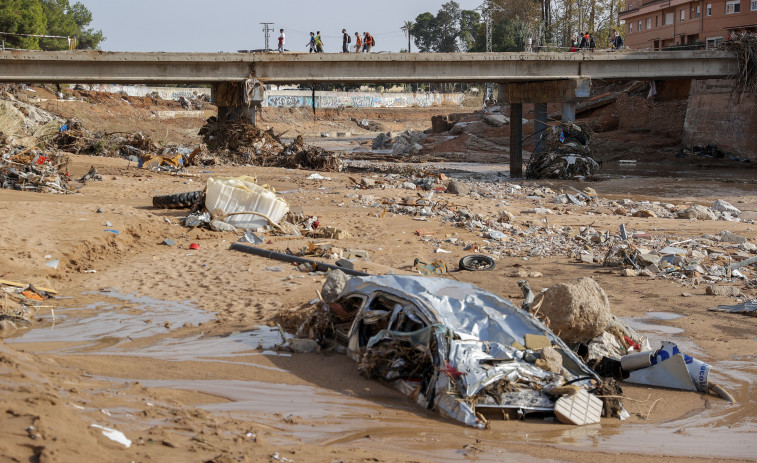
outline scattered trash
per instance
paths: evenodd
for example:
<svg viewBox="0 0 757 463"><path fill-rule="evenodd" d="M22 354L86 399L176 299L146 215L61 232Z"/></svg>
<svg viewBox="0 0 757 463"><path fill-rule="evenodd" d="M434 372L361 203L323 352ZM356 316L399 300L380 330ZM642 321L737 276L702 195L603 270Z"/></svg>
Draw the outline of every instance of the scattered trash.
<svg viewBox="0 0 757 463"><path fill-rule="evenodd" d="M59 260L53 260L46 263L44 264L47 266L54 269L57 269L59 265Z"/></svg>
<svg viewBox="0 0 757 463"><path fill-rule="evenodd" d="M93 424L89 426L100 429L101 429L104 436L114 441L123 445L124 447L129 448L131 447L132 441L130 440L120 431L106 427L97 424Z"/></svg>
<svg viewBox="0 0 757 463"><path fill-rule="evenodd" d="M720 305L714 308L707 309L708 311L719 312L734 313L757 317L757 300L750 300L739 304L731 305Z"/></svg>
<svg viewBox="0 0 757 463"><path fill-rule="evenodd" d="M200 249L200 245L196 243L192 243L189 245L189 249L194 250L198 250Z"/></svg>
<svg viewBox="0 0 757 463"><path fill-rule="evenodd" d="M118 230L112 229L106 229L103 231L108 232L117 235L119 235L120 234Z"/></svg>
<svg viewBox="0 0 757 463"><path fill-rule="evenodd" d="M677 345L671 342L663 342L661 347L657 350L652 352L644 352L621 358L621 364L624 370L632 371L626 381L634 383L670 388L704 392L709 392L708 378L710 365L692 358L681 353Z"/></svg>
<svg viewBox="0 0 757 463"><path fill-rule="evenodd" d="M242 176L242 177L228 177L208 178L207 185L205 206L208 211L223 211L223 221L238 228L249 229L255 229L269 225L277 225L289 210L289 206L271 190L256 184L253 177Z"/></svg>
<svg viewBox="0 0 757 463"><path fill-rule="evenodd" d="M249 230L237 241L244 243L249 243L258 245L259 244L263 244L265 240L263 240L250 230Z"/></svg>
<svg viewBox="0 0 757 463"><path fill-rule="evenodd" d="M176 242L173 240L167 238L161 243L167 246L172 246L176 245Z"/></svg>
<svg viewBox="0 0 757 463"><path fill-rule="evenodd" d="M447 266L445 262L440 260L429 264L430 263L423 262L416 258L413 264L413 268L419 272L423 275L443 274L447 273Z"/></svg>
<svg viewBox="0 0 757 463"><path fill-rule="evenodd" d="M602 415L603 404L601 400L583 389L579 389L574 394L562 397L555 402L554 411L558 421L567 424L582 425L599 423Z"/></svg>
<svg viewBox="0 0 757 463"><path fill-rule="evenodd" d="M66 194L69 190L69 179L65 173L70 158L64 153L54 153L44 152L36 148L14 147L0 147L0 188L7 189L42 192L47 193Z"/></svg>

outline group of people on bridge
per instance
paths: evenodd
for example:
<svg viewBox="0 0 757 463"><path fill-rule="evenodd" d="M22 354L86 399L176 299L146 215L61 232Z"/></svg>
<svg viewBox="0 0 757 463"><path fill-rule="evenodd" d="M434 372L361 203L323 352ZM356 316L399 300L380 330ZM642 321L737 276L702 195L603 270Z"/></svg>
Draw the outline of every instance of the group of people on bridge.
<svg viewBox="0 0 757 463"><path fill-rule="evenodd" d="M593 51L596 47L596 42L593 33L589 32L584 32L583 34L573 37L570 52L576 52L580 50L586 50ZM612 49L623 49L623 40L619 33L615 30L611 31L613 36L610 43Z"/></svg>
<svg viewBox="0 0 757 463"><path fill-rule="evenodd" d="M375 46L375 40L369 32L364 32L362 36L359 32L355 32L354 47L354 53L370 53L373 46ZM320 30L315 33L310 32L310 37L305 46L308 47L310 53L324 53L324 43ZM350 53L353 40L350 34L346 33L346 29L342 29L342 53ZM278 38L278 46L277 50L281 53L285 52L285 45L286 39L284 29L280 29L280 34Z"/></svg>

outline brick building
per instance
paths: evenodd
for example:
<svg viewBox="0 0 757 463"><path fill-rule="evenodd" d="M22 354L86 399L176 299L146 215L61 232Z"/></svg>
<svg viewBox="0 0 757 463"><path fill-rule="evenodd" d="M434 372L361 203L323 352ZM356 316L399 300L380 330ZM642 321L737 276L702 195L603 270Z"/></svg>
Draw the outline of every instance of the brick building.
<svg viewBox="0 0 757 463"><path fill-rule="evenodd" d="M624 40L626 47L633 49L661 49L667 46L675 45L704 44L709 48L728 38L735 31L744 31L757 32L757 0L628 0L626 10L619 12L619 19L625 22Z"/></svg>

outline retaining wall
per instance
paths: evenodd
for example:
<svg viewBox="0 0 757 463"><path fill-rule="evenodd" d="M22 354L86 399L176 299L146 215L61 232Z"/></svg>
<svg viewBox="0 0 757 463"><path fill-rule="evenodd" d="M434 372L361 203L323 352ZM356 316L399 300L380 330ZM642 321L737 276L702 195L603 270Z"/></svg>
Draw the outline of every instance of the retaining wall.
<svg viewBox="0 0 757 463"><path fill-rule="evenodd" d="M731 97L733 80L692 80L687 111L683 129L683 146L690 147L697 145L717 145L724 151L748 158L752 162L757 162L757 95L744 96L738 104L735 97Z"/></svg>

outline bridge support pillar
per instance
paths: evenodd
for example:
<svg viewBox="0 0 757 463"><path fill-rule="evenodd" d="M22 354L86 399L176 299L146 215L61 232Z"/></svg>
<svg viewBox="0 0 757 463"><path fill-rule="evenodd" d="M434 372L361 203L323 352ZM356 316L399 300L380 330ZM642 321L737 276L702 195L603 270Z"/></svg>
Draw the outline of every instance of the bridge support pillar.
<svg viewBox="0 0 757 463"><path fill-rule="evenodd" d="M575 122L576 118L576 102L562 103L562 122Z"/></svg>
<svg viewBox="0 0 757 463"><path fill-rule="evenodd" d="M522 148L522 103L512 103L510 106L510 178L521 178L523 175Z"/></svg>
<svg viewBox="0 0 757 463"><path fill-rule="evenodd" d="M242 120L254 124L256 123L255 116L255 109L260 108L262 100L263 90L262 84L255 79L249 79L241 82L229 82L213 83L211 90L211 99L218 109L218 118L220 121L227 120Z"/></svg>
<svg viewBox="0 0 757 463"><path fill-rule="evenodd" d="M511 108L510 127L510 171L513 178L522 176L522 104L527 103L534 104L535 132L535 151L541 149L540 141L544 131L547 127L547 103L563 103L564 121L566 115L571 121L575 119L575 103L590 96L591 80L586 78L547 81L542 81L511 83L500 85L500 100L509 103Z"/></svg>

